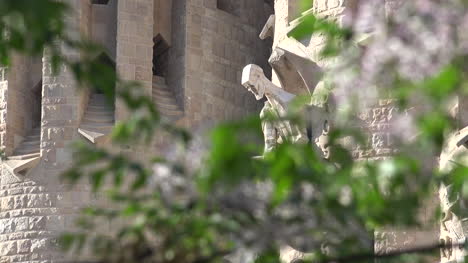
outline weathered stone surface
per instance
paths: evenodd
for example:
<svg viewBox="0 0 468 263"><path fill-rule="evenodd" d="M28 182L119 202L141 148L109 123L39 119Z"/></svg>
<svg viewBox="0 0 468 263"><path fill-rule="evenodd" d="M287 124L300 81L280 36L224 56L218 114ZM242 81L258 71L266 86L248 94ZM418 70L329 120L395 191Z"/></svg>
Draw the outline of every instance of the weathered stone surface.
<svg viewBox="0 0 468 263"><path fill-rule="evenodd" d="M299 90L313 92L320 84L320 72L332 63L318 56L325 43L323 36L315 35L305 41L298 41L288 37L288 33L298 22L300 0L279 0L271 1L235 0L219 2L215 0L127 0L111 1L106 5L91 5L91 1L63 0L76 11L66 18L72 36L83 34L103 45L108 56L116 62L116 69L124 79L142 81L145 94L159 98L170 114L177 115L178 124L195 129L200 126L223 120L231 120L261 111L261 105L241 85L243 67L248 64L258 64L266 74L262 78L265 85L273 85L294 94ZM78 130L83 121L91 95L86 92L78 92L73 77L67 68L61 67L58 75L53 75L49 55L46 49L43 60L15 56L9 69L0 66L0 147L10 157L28 136L28 132L37 127L40 131L38 137L40 151L38 163L28 168L27 176L20 177L0 162L0 262L53 262L64 259L54 249L50 242L62 231L71 227L79 208L90 203L89 187L70 189L60 185L58 175L71 164L72 154L67 146L74 140L80 138ZM354 149L355 159L380 159L393 155L397 150L389 133L395 110L391 100L381 100L360 114L361 125L368 133L368 147ZM159 34L168 44L167 72L159 86L152 74L154 39ZM311 11L340 23L351 1L337 0L316 0ZM114 116L117 121L125 119L130 115L121 101L117 101ZM388 13L400 5L401 0L387 0L382 2ZM398 243L408 244L412 234L394 238L390 232L385 236ZM283 259L302 258L302 253L292 250ZM169 90L171 96L157 96L159 91L154 86ZM270 60L276 71L271 74L268 61L273 49L277 55ZM393 246L390 241L376 244L391 250ZM71 57L78 57L77 51L64 50ZM325 146L326 141L320 136L313 140ZM311 119L324 121L322 113ZM96 143L98 135L86 133ZM287 68L295 74L284 74ZM156 143L164 144L164 137ZM264 39L271 36L274 42ZM258 37L262 31L262 40ZM290 62L294 67L288 68Z"/></svg>
<svg viewBox="0 0 468 263"><path fill-rule="evenodd" d="M27 176L20 177L7 169L7 163L0 161L0 257L3 262L50 262L64 259L51 243L65 228L65 215L71 219L90 198L75 198L72 203L57 203L57 195L86 196L90 193L85 189L71 189L60 186L59 175L71 162L71 153L67 146L77 137L77 128L87 94L80 93L67 68L62 67L57 76L52 76L48 52L44 51L44 60L19 57L14 58L11 69L11 74L6 75L0 67L0 139L1 147L6 150L6 156L11 157L15 150L33 127L39 132L30 143L42 148L39 160L34 167L28 167ZM64 0L72 6L71 10L81 10L83 16L87 12L88 2L79 0ZM76 30L76 25L85 26L89 21L84 21L74 12L66 20ZM76 52L64 51L71 56L76 56Z"/></svg>
<svg viewBox="0 0 468 263"><path fill-rule="evenodd" d="M18 253L28 253L31 249L31 240L25 239L27 240L23 240L17 241L17 247Z"/></svg>
<svg viewBox="0 0 468 263"><path fill-rule="evenodd" d="M17 243L15 242L6 242L0 245L0 256L5 256L14 255L16 252L17 254Z"/></svg>
<svg viewBox="0 0 468 263"><path fill-rule="evenodd" d="M464 215L457 214L453 211L459 211L464 212L463 209L457 209L457 207L463 207L461 205L460 194L454 193L450 186L447 186L442 184L439 189L439 196L440 204L443 216L440 226L440 239L442 243L450 247L441 250L441 262L460 262L464 260L466 253L462 246L456 245L466 242L467 234L463 225L466 220L463 216L466 216L466 211ZM468 127L466 127L448 137L440 158L439 166L442 171L447 172L453 169L458 164L468 165Z"/></svg>
<svg viewBox="0 0 468 263"><path fill-rule="evenodd" d="M32 240L31 248L31 252L36 253L43 251L45 251L47 248L49 240L47 239L34 239L36 240Z"/></svg>
<svg viewBox="0 0 468 263"><path fill-rule="evenodd" d="M438 242L438 230L436 229L419 230L413 229L386 229L384 230L380 230L375 232L375 247L374 249L375 253L381 255L403 250L409 249L416 246L421 247L433 245Z"/></svg>

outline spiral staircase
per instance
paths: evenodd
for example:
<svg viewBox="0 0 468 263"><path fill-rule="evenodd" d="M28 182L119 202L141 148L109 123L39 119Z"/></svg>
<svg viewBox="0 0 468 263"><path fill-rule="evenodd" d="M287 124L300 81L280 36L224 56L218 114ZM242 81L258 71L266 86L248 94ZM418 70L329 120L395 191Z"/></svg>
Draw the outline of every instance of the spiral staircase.
<svg viewBox="0 0 468 263"><path fill-rule="evenodd" d="M107 136L111 131L114 125L114 107L103 94L91 94L84 116L78 130L81 135L90 141L95 144L99 143L107 138Z"/></svg>
<svg viewBox="0 0 468 263"><path fill-rule="evenodd" d="M169 121L175 121L183 117L183 112L181 108L178 104L172 91L168 88L166 83L165 78L157 76L153 76L152 91L153 102L154 102L162 118Z"/></svg>

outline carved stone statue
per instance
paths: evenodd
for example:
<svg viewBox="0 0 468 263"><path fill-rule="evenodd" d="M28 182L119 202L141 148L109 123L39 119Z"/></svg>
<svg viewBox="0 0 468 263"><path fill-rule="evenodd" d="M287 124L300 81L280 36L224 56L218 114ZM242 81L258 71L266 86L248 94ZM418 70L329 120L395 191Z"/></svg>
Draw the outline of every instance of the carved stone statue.
<svg viewBox="0 0 468 263"><path fill-rule="evenodd" d="M279 47L275 47L269 59L269 63L278 77L282 87L289 92L298 95L306 94L311 95L319 83L323 76L323 72L317 64L308 58L303 46L300 42L288 39L289 48L295 47L294 50L298 53L293 53L285 48Z"/></svg>
<svg viewBox="0 0 468 263"><path fill-rule="evenodd" d="M466 252L462 245L466 240L466 235L462 225L464 220L454 213L454 205L463 205L457 196L454 200L450 200L451 188L450 186L441 185L439 192L439 197L440 205L443 215L440 224L440 243L449 246L441 249L441 262L464 262L464 259ZM459 164L464 165L468 165L468 127L465 128L456 133L448 139L447 143L440 157L440 169L446 172L451 170L454 166Z"/></svg>
<svg viewBox="0 0 468 263"><path fill-rule="evenodd" d="M451 170L456 163L462 164L464 165L468 165L468 127L465 127L456 133L448 139L443 151L440 157L439 166L442 171L447 171Z"/></svg>
<svg viewBox="0 0 468 263"><path fill-rule="evenodd" d="M264 135L264 153L267 153L272 151L276 146L278 142L279 136L279 132L275 126L272 122L265 120L268 116L268 114L273 115L274 115L274 110L268 100L266 100L263 109L261 110L260 117L262 120L262 131Z"/></svg>
<svg viewBox="0 0 468 263"><path fill-rule="evenodd" d="M242 76L242 85L248 90L254 94L257 100L267 97L267 99L260 115L262 119L262 129L264 134L265 146L265 153L270 151L279 143L286 140L289 140L294 143L306 143L310 142L314 145L316 145L317 153L325 158L329 158L328 145L328 139L329 121L330 113L326 102L328 98L322 98L318 93L322 92L324 88L321 81L315 91L310 103L302 113L303 117L310 132L310 139L308 136L306 127L291 123L291 121L286 120L290 104L296 96L278 87L266 78L263 71L259 66L250 64L244 68ZM278 119L277 121L264 120L268 112Z"/></svg>
<svg viewBox="0 0 468 263"><path fill-rule="evenodd" d="M448 187L442 184L439 190L439 195L441 210L443 214L440 227L440 240L441 244L448 246L441 249L441 262L464 262L465 252L463 244L466 242L466 237L464 233L461 219L453 212L453 206L458 202L458 197L453 201L449 200L450 194L450 186Z"/></svg>
<svg viewBox="0 0 468 263"><path fill-rule="evenodd" d="M291 37L286 33L276 34L275 30L277 21L280 29L284 26L282 18L273 15L269 18L259 36L262 40L270 37L274 38L273 51L269 59L269 63L273 70L273 82L266 78L262 69L255 65L249 65L244 68L242 76L242 85L248 90L254 94L258 101L266 96L266 101L260 115L262 119L262 129L264 136L264 153L270 152L279 144L286 140L296 143L310 143L316 153L324 158L329 158L328 139L328 132L333 121L331 104L328 96L329 92L323 80L322 68L313 60L315 53L298 40ZM302 123L294 123L288 120L291 103L296 96L311 96L309 101L302 109L298 109L303 121ZM283 246L280 251L282 262L299 262L306 255L290 246ZM269 116L276 117L273 121L268 120Z"/></svg>
<svg viewBox="0 0 468 263"><path fill-rule="evenodd" d="M266 103L262 112L262 116L267 112L272 112L279 120L270 124L264 123L262 126L264 127L265 141L270 145L266 145L265 148L270 150L274 144L270 142L275 139L271 136L277 136L277 140L290 140L294 143L308 143L307 133L305 129L293 124L288 120L281 120L282 118L286 118L288 113L290 103L296 96L285 91L270 82L265 76L263 71L259 66L251 64L246 66L243 71L242 78L242 85L248 90L255 95L256 99L259 100L265 97L267 98L268 103Z"/></svg>

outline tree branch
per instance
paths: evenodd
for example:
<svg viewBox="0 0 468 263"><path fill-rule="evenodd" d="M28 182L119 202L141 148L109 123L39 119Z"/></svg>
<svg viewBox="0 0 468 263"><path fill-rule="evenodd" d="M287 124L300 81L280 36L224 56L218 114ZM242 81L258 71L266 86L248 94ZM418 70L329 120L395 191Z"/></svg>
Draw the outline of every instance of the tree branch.
<svg viewBox="0 0 468 263"><path fill-rule="evenodd" d="M341 263L356 262L360 262L364 260L375 259L379 259L395 257L400 256L406 254L427 253L432 252L437 249L451 248L464 246L468 243L466 241L461 243L449 244L444 245L438 243L425 246L421 246L405 249L398 250L386 253L380 254L376 254L372 252L363 253L346 256L342 257L325 259L319 263Z"/></svg>

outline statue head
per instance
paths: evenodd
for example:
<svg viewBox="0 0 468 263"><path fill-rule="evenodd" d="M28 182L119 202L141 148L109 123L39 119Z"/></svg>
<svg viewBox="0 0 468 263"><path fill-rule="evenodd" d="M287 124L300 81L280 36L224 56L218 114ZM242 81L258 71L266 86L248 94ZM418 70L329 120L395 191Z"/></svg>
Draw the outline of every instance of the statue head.
<svg viewBox="0 0 468 263"><path fill-rule="evenodd" d="M261 67L258 66L253 64L251 64L244 67L242 75L242 85L249 91L254 94L256 99L259 100L263 98L265 93L265 88L264 84L262 84L264 76L264 73Z"/></svg>

